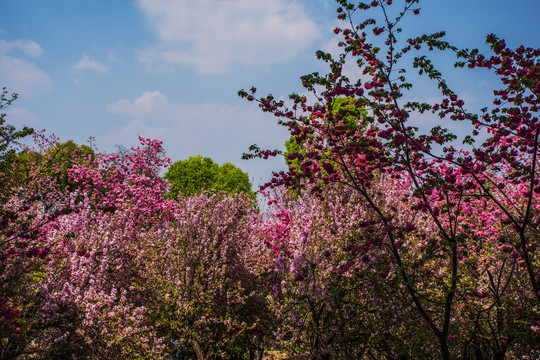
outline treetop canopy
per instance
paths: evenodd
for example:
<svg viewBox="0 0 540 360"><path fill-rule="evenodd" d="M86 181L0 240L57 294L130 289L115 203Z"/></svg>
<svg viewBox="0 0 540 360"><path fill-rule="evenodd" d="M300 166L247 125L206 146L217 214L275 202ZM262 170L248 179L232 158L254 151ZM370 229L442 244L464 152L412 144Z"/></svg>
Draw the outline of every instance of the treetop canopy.
<svg viewBox="0 0 540 360"><path fill-rule="evenodd" d="M255 193L251 190L252 185L249 179L249 175L234 165L228 162L220 166L210 158L199 155L175 162L167 171L164 176L171 186L169 193L169 197L176 198L181 193L185 196L190 196L204 192L223 191L230 194L243 192L247 194L255 200Z"/></svg>

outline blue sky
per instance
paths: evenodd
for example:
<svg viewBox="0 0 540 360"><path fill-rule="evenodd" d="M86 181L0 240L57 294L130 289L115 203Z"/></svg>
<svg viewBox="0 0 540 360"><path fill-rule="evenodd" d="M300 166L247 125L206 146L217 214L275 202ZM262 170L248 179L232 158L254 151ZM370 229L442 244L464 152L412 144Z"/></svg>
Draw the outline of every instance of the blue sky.
<svg viewBox="0 0 540 360"><path fill-rule="evenodd" d="M273 148L281 147L287 135L271 115L261 113L255 105L237 98L237 90L257 86L261 95L271 93L277 97L285 97L292 92L303 92L299 79L301 75L327 69L313 57L316 50L335 51L336 40L331 30L336 26L334 0L19 0L3 1L0 14L0 85L20 94L19 100L8 110L8 120L17 125L26 124L56 134L63 141L70 139L82 144L92 135L100 149L115 151L114 144L137 145L137 134L163 140L168 155L174 161L200 154L220 163L232 162L255 178L255 184L283 166L283 159L241 161L240 156L253 143ZM514 47L520 45L540 48L540 2L536 0L517 0L512 2L499 0L425 0L420 15L405 21L405 36L445 30L450 41L461 47L482 47L487 33L496 33ZM448 81L474 109L488 104L494 78L483 72L454 71L449 68ZM421 82L409 98L436 98L438 94ZM450 65L447 55L436 58L442 67Z"/></svg>

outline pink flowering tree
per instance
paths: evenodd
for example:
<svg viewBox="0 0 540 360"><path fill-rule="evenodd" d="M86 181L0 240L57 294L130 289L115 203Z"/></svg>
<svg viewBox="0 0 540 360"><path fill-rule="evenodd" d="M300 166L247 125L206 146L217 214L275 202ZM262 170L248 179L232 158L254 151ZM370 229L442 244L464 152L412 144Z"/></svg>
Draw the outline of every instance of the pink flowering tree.
<svg viewBox="0 0 540 360"><path fill-rule="evenodd" d="M69 192L65 205L71 209L70 213L57 218L44 229L44 237L52 255L43 267L43 279L36 286L41 306L39 326L27 348L27 352L40 354L45 357L119 357L156 358L164 355L165 346L156 335L155 328L149 321L147 303L148 292L146 286L144 250L148 245L145 234L168 222L170 202L162 197L168 186L159 176L158 170L170 162L164 157L160 142L141 138L141 148L133 148L131 153L124 155L98 153L86 160L91 164L78 164L69 170L70 183L78 186Z"/></svg>
<svg viewBox="0 0 540 360"><path fill-rule="evenodd" d="M339 44L343 51L337 60L325 52L317 52L317 57L330 65L330 73L324 77L316 73L302 77L303 85L318 101L309 105L306 96L292 94L290 107L270 96L256 99L254 87L250 92L240 91L240 95L250 101L257 100L262 109L280 118L280 124L287 126L303 150L287 154L289 160L299 160L288 171L277 174L266 187L293 186L302 180L312 184L310 192L319 197L329 183L337 183L355 190L373 213L372 220L359 224L359 231L373 233L388 248L401 286L406 290L408 300L423 323L430 331L431 341L438 341L441 359L479 353L496 358L504 356L515 337L504 335L504 321L491 333L488 345L475 343L480 326L467 338L456 338L458 329L455 318L470 287L465 278L475 273L492 279L495 273L500 277L496 285L491 279L492 302L503 302L514 282L522 283L523 275L529 278L529 296L522 297L526 303L538 295L538 260L535 254L535 201L537 185L536 173L537 123L538 51L522 48L512 51L493 36L487 37L497 55L488 60L476 51L461 51L443 40L444 32L403 39L399 22L410 13L419 15L418 0L405 0L393 5L391 0L377 0L367 3L339 0L338 18L346 24L344 28L336 28L334 32L344 38ZM506 88L496 93L495 109L481 117L466 111L464 102L447 86L440 73L421 49L453 51L471 67L494 67ZM473 135L483 128L492 136L476 149L472 136L464 137L463 142L474 148L472 152L455 147L456 136L441 126L436 126L424 133L410 124L416 114L429 113L459 121L470 121L477 127ZM380 176L407 184L401 200L427 222L434 236L418 235L419 225L416 220L398 222L399 214L386 205L374 182ZM405 95L414 98L403 67L415 68L435 81L444 99L436 104L402 101ZM468 269L471 242L483 241L476 232L490 232L485 239L498 245L493 248L496 267L483 272L477 263ZM358 118L356 126L351 126L346 113L333 111L336 100L343 97L353 98L348 102L358 109L365 108L371 116ZM482 223L486 228L472 227L467 214L480 204L493 211L499 210L499 217ZM364 76L351 80L342 72L349 57L355 61ZM253 146L251 156L269 157L278 153ZM491 311L469 308L471 318L483 319ZM534 335L534 323L538 322L539 311L532 309L528 334ZM424 252L417 253L405 245L410 235ZM510 313L503 305L486 307L497 310L499 319ZM378 11L378 18L358 18L358 12ZM372 33L383 46L376 46L369 40ZM426 282L433 274L431 268L438 267L437 276ZM501 250L516 254L507 259Z"/></svg>
<svg viewBox="0 0 540 360"><path fill-rule="evenodd" d="M225 357L241 358L251 349L251 357L260 348L264 347L266 338L273 326L270 316L266 296L273 271L269 258L269 252L260 236L261 218L250 197L245 194L226 195L222 192L211 195L195 195L188 197L179 197L171 210L172 217L169 226L162 228L151 234L153 245L147 249L148 275L156 293L153 305L155 322L173 354L177 352L189 358L194 353L198 360Z"/></svg>
<svg viewBox="0 0 540 360"><path fill-rule="evenodd" d="M63 171L67 173L66 166L70 165L65 160L65 149L57 147L56 137L47 137L41 132L33 134L33 147L20 144L17 140L34 132L31 128L16 132L13 126L4 124L4 115L1 116L2 127L1 164L0 180L2 184L0 194L0 312L2 319L0 323L0 358L10 358L19 355L31 337L39 311L34 285L39 282L43 276L42 267L43 261L50 256L51 251L44 235L47 227L60 216L71 211L67 206L68 190L65 186L59 188L57 179L51 174ZM78 162L83 159L77 151L70 154L72 161ZM7 101L3 92L1 107L9 105L14 100Z"/></svg>
<svg viewBox="0 0 540 360"><path fill-rule="evenodd" d="M491 109L485 108L480 116L466 114L475 126L474 134L484 131L490 135L472 154L461 158L452 159L452 164L457 163L460 171L473 177L482 194L504 214L505 222L513 231L511 236L506 238L519 256L520 264L530 278L528 287L540 303L540 283L539 279L540 261L537 250L538 246L538 199L540 192L540 181L538 177L538 150L540 131L540 121L538 116L540 100L540 50L521 46L516 49L510 49L504 41L492 34L487 37L487 42L493 51L492 56L485 56L474 50L467 53L466 61L459 64L463 67L466 63L469 68L483 68L492 70L499 78L503 86L494 92L495 98ZM485 169L493 169L497 176L491 176Z"/></svg>
<svg viewBox="0 0 540 360"><path fill-rule="evenodd" d="M281 320L274 344L290 352L306 352L317 358L400 357L429 357L437 348L433 342L431 330L416 316L405 286L400 283L399 274L387 242L381 240L381 232L364 226L377 222L377 215L355 191L335 184L326 186L318 198L308 195L313 185L305 185L302 196L278 189L267 221L267 244L273 249L277 270L281 277L280 285L273 289L272 304L276 317ZM459 251L462 255L460 273L461 281L452 320L452 339L456 353L466 358L480 353L487 354L504 353L508 350L518 354L529 352L536 336L527 325L528 317L527 309L535 300L520 293L525 278L517 276L517 261L511 252L499 250L498 236L505 231L497 220L496 212L477 203L464 210L472 221L467 221L472 236L462 241ZM416 228L404 235L400 250L404 264L410 272L418 293L433 300L440 296L437 292L447 280L445 254L437 245L437 229L426 215L409 205L410 184L380 177L373 183L374 198L385 212L393 214L393 225L414 223ZM438 304L426 304L429 312L437 311ZM478 224L479 218L488 225Z"/></svg>
<svg viewBox="0 0 540 360"><path fill-rule="evenodd" d="M35 340L29 351L51 357L81 357L85 358L100 357L158 358L163 356L164 347L148 318L147 295L144 273L145 259L140 255L148 244L143 241L144 230L134 228L131 215L123 210L102 214L97 217L88 211L81 211L78 215L90 217L89 223L80 218L64 217L49 232L49 240L53 241L55 256L46 266L47 279L39 286L40 300L43 304L40 321L42 329L36 333Z"/></svg>
<svg viewBox="0 0 540 360"><path fill-rule="evenodd" d="M337 358L346 359L358 359L364 356L381 357L399 354L404 346L415 342L409 335L408 343L398 344L404 340L396 336L397 328L403 327L403 322L391 322L392 317L409 312L409 304L397 301L387 304L388 292L393 291L404 297L403 289L395 289L395 278L389 274L395 273L395 266L388 260L389 250L375 241L368 232L358 231L358 224L370 219L369 211L354 191L331 185L325 188L322 197L310 196L309 191L312 186L306 185L301 196L279 189L269 192L271 206L266 222L266 242L273 251L276 270L281 280L272 290L272 308L280 325L275 333L274 345L290 353L308 354L315 359Z"/></svg>
<svg viewBox="0 0 540 360"><path fill-rule="evenodd" d="M63 203L72 211L59 217L44 227L43 234L51 254L43 266L40 280L33 286L41 308L35 329L25 351L44 357L164 358L176 353L203 358L238 356L263 348L272 325L265 295L273 270L269 261L269 251L260 237L260 216L251 199L244 195L202 195L174 200L166 197L168 184L158 176L160 169L171 162L164 157L160 142L141 138L141 146L123 154L105 154L97 152L69 170L69 192Z"/></svg>
<svg viewBox="0 0 540 360"><path fill-rule="evenodd" d="M16 212L7 207L16 193L16 186L12 186L12 164L16 156L18 145L18 140L27 136L31 133L32 129L26 129L18 132L15 127L6 123L6 113L1 113L0 118L0 230L0 273L2 277L0 284L0 351L8 353L11 347L16 347L21 336L19 320L21 313L20 309L10 290L14 288L14 280L20 277L14 274L6 274L8 267L13 268L10 260L13 242L13 238L18 228L15 224ZM3 88L0 97L0 110L7 108L18 97L14 94L9 98L6 88ZM13 273L21 270L12 269Z"/></svg>

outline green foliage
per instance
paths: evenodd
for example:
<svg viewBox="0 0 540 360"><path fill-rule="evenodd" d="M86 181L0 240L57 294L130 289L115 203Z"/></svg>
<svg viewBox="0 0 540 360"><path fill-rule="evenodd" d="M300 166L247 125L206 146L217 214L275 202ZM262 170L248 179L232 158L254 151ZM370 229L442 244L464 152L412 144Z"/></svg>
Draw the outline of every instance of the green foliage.
<svg viewBox="0 0 540 360"><path fill-rule="evenodd" d="M18 140L25 138L33 133L33 129L25 127L21 130L17 130L13 125L7 124L5 119L6 114L1 112L0 117L0 234L5 227L7 223L16 215L14 211L7 210L4 206L9 200L20 184L20 178L17 174L17 169L13 165L17 158L17 154ZM0 96L0 111L10 106L17 98L17 94L12 94L11 97L7 97L8 91L3 87Z"/></svg>
<svg viewBox="0 0 540 360"><path fill-rule="evenodd" d="M352 97L337 97L328 107L330 108L336 122L343 122L342 126L348 130L353 131L360 128L365 128L373 120L368 116L365 106L361 105L360 101ZM286 150L284 153L284 157L288 167L291 169L294 167L294 171L299 174L301 174L301 164L306 152L302 145L305 140L301 140L303 136L296 136L292 135L285 143ZM289 154L298 154L302 156L289 159ZM304 138L309 138L312 136L308 134Z"/></svg>
<svg viewBox="0 0 540 360"><path fill-rule="evenodd" d="M16 155L16 151L14 147L19 139L21 139L33 133L33 129L25 127L21 130L17 130L13 125L6 124L6 119L5 121L6 114L2 113L0 116L0 170L2 174L9 172L12 163ZM12 94L10 98L6 97L8 91L4 87L0 96L0 110L4 109L10 106L17 98L17 94ZM7 183L3 184L7 186Z"/></svg>
<svg viewBox="0 0 540 360"><path fill-rule="evenodd" d="M364 127L368 125L369 121L366 110L364 106L359 106L356 99L351 97L340 97L335 99L332 104L332 113L334 116L339 115L339 117L343 122L345 126L351 129L357 127L360 119L362 119L361 126Z"/></svg>
<svg viewBox="0 0 540 360"><path fill-rule="evenodd" d="M297 158L293 159L288 159L288 155L290 154L294 154L296 153L301 154L306 151L303 148L301 149L297 141L297 136L291 136L287 141L286 139L285 146L286 150L284 153L285 160L289 168L295 167L295 171L300 172L299 168L301 164L301 160Z"/></svg>
<svg viewBox="0 0 540 360"><path fill-rule="evenodd" d="M27 169L34 167L40 167L42 175L55 179L57 189L62 190L68 188L71 192L77 186L74 184L70 184L68 170L77 165L89 165L92 160L95 156L93 149L85 145L79 145L70 140L63 143L58 143L49 149L43 154L36 152L24 152L19 154L18 162L20 167Z"/></svg>
<svg viewBox="0 0 540 360"><path fill-rule="evenodd" d="M177 198L180 193L185 196L189 196L205 192L222 191L230 194L243 192L249 195L252 199L256 200L255 194L251 189L251 185L248 174L244 172L231 163L226 163L220 166L209 158L198 155L188 159L175 162L167 171L164 176L171 186L169 193L170 198Z"/></svg>

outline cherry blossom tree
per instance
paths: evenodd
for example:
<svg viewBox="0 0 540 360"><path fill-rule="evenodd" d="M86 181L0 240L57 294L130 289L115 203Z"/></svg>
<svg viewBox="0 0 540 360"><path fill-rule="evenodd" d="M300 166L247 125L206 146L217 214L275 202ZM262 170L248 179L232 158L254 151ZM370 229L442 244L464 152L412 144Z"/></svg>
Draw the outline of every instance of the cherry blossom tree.
<svg viewBox="0 0 540 360"><path fill-rule="evenodd" d="M28 285L34 296L37 312L23 352L46 358L165 358L178 351L193 351L200 359L221 356L239 356L263 347L272 326L266 296L273 269L268 259L269 251L260 237L261 217L251 198L244 194L230 195L224 194L200 195L173 200L166 197L168 184L158 176L160 169L169 164L159 141L141 138L141 147L124 154L108 154L96 152L87 155L68 170L68 186L60 186L65 192L60 203L70 211L41 226L42 238L50 254L40 263L38 280ZM50 176L52 185L56 187L58 176Z"/></svg>
<svg viewBox="0 0 540 360"><path fill-rule="evenodd" d="M181 351L186 352L194 351L198 359L208 359L222 356L242 358L248 349L256 350L264 345L269 331L273 327L266 298L273 271L272 264L269 260L269 252L260 236L261 218L250 197L245 194L215 194L208 196L204 195L180 196L174 206L170 226L152 235L154 246L147 249L146 260L149 266L148 274L157 291L154 305L156 320L161 332L171 347L171 352Z"/></svg>
<svg viewBox="0 0 540 360"><path fill-rule="evenodd" d="M97 356L111 358L124 356L143 358L155 358L163 355L165 347L147 316L148 289L145 285L145 269L147 262L142 256L146 247L151 246L145 240L145 234L162 225L167 223L170 202L163 197L168 185L158 176L159 168L168 164L169 160L164 157L160 142L141 138L141 148L134 148L132 153L125 155L96 153L94 158L88 157L90 164L80 163L69 170L70 182L78 184L77 188L69 193L68 206L74 211L59 218L46 228L46 238L53 255L44 267L45 279L39 285L38 292L42 306L41 325L28 351L58 358L63 356L92 358Z"/></svg>
<svg viewBox="0 0 540 360"><path fill-rule="evenodd" d="M56 179L50 176L50 171L55 171L65 165L65 161L56 161L64 150L55 148L56 138L45 136L42 132L34 133L32 129L26 128L17 132L13 126L5 124L5 113L1 118L1 130L3 142L0 148L1 153L0 192L0 302L2 321L0 321L0 358L10 358L18 355L32 336L33 328L39 309L36 305L37 299L33 286L39 282L43 275L41 265L50 254L50 249L44 235L46 226L63 214L70 211L65 205L66 189L57 187ZM18 140L33 134L34 147L25 146ZM4 90L0 107L5 107L15 100L15 96L10 100L6 99ZM36 154L31 160L25 154Z"/></svg>
<svg viewBox="0 0 540 360"><path fill-rule="evenodd" d="M300 195L279 189L269 192L271 207L266 223L267 245L273 249L276 267L281 280L272 290L272 308L280 324L275 334L274 345L291 353L307 353L315 359L336 358L356 359L365 356L383 357L399 351L391 341L381 341L390 333L394 323L385 321L397 312L404 310L403 305L394 301L391 306L384 306L388 285L395 280L386 276L393 266L387 261L388 251L372 242L367 233L362 234L357 231L358 223L369 218L366 207L353 191L333 186L325 187L323 199L309 195L310 185L303 187L307 191Z"/></svg>
<svg viewBox="0 0 540 360"><path fill-rule="evenodd" d="M265 187L294 186L301 180L313 185L310 192L321 197L328 184L335 183L351 188L361 196L374 216L367 222L360 222L358 232L374 233L388 249L399 280L398 285L406 290L408 300L423 323L430 331L431 342L438 341L441 358L448 359L461 353L465 356L476 351L495 358L503 358L512 341L500 340L502 324L485 347L476 344L473 335L467 340L456 338L458 328L455 319L470 286L464 278L488 276L497 304L517 282L522 283L524 272L529 279L529 296L520 297L530 304L530 297L540 297L537 284L538 260L535 254L535 223L537 124L538 50L520 48L513 51L494 36L487 37L496 55L487 60L475 50L460 50L443 40L444 32L403 39L400 24L404 16L421 13L416 0L398 2L378 0L367 3L339 0L338 16L346 25L333 31L344 39L338 44L343 50L338 59L319 50L317 57L330 65L330 72L324 76L315 73L302 77L303 86L317 99L315 104L308 104L306 95L291 94L289 106L271 96L255 99L256 88L238 93L250 101L256 100L263 110L274 114L290 130L301 150L287 154L288 160L299 160L299 166L293 163L288 172L278 173ZM461 66L494 68L506 87L495 93L494 109L481 117L465 110L465 103L448 86L425 52L435 50L455 52ZM476 148L471 135L461 140L474 150L456 148L457 137L440 125L426 131L410 124L416 115L430 112L444 118L470 122L477 128L472 134L487 128L488 140ZM388 206L375 181L379 176L408 185L401 197L430 228L434 236L418 233L420 225L416 219L403 222L397 221L402 215ZM440 103L405 102L404 97L414 98L412 84L405 79L406 70L415 68L435 81L444 98ZM470 246L481 240L475 233L488 231L497 267L479 268L481 260L470 268ZM498 213L498 217L482 223L487 229L472 227L468 214L477 214L472 208L480 205ZM508 315L503 306L485 305L466 315L479 320L493 309ZM357 79L349 79L344 73L344 64L354 60L363 75ZM246 158L275 156L279 152L252 147ZM333 109L337 100L343 97L353 98L347 103L355 108L336 113ZM528 333L532 335L539 315L536 304L530 314ZM352 126L348 116L365 108L371 116L357 118L356 126ZM377 11L378 16L358 17L363 11ZM498 253L501 249L515 254L511 260ZM412 248L406 245L411 234L415 244ZM370 39L371 33L377 39L378 47ZM492 278L498 274L497 285ZM421 252L411 251L416 246Z"/></svg>

